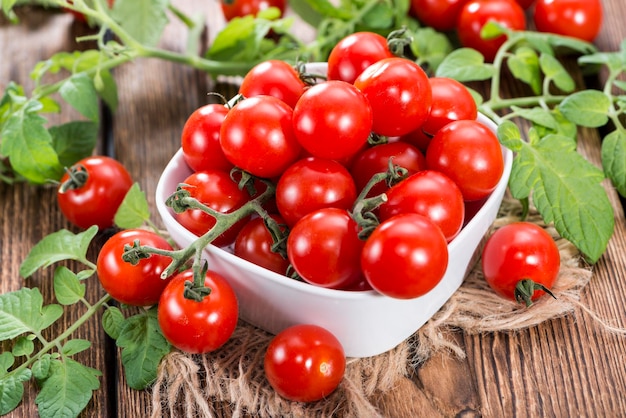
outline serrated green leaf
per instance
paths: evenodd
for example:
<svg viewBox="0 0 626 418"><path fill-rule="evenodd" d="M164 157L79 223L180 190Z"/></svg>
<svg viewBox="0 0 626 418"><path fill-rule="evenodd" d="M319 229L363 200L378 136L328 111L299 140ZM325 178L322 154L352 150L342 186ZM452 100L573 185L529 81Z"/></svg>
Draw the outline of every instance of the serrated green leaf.
<svg viewBox="0 0 626 418"><path fill-rule="evenodd" d="M125 1L115 2L112 11L112 16L128 34L140 43L149 46L156 46L160 39L164 29L169 20L166 13L169 2L168 0L135 0L133 1Z"/></svg>
<svg viewBox="0 0 626 418"><path fill-rule="evenodd" d="M84 283L81 283L76 274L64 266L60 266L55 270L53 283L54 287L54 292L58 302L63 305L71 305L79 301L85 294L85 287Z"/></svg>
<svg viewBox="0 0 626 418"><path fill-rule="evenodd" d="M449 77L461 82L486 80L492 78L495 74L495 66L485 63L483 55L471 48L459 48L450 53L440 64L435 74L439 77Z"/></svg>
<svg viewBox="0 0 626 418"><path fill-rule="evenodd" d="M64 167L69 167L81 159L91 155L92 154L98 139L98 124L90 121L73 121L60 125L50 127L49 131L52 139L52 144L58 156L60 164Z"/></svg>
<svg viewBox="0 0 626 418"><path fill-rule="evenodd" d="M608 114L611 104L611 100L603 92L596 90L584 90L572 94L564 99L557 107L568 120L578 125L582 126L595 128L603 126L608 122Z"/></svg>
<svg viewBox="0 0 626 418"><path fill-rule="evenodd" d="M37 361L34 362L31 368L32 374L37 380L41 380L45 379L49 376L50 372L51 356L47 352L39 357Z"/></svg>
<svg viewBox="0 0 626 418"><path fill-rule="evenodd" d="M441 63L445 58L453 49L452 45L447 37L443 34L429 27L417 29L413 31L412 40L410 47L413 54L417 57L419 62L427 63L431 71L435 72Z"/></svg>
<svg viewBox="0 0 626 418"><path fill-rule="evenodd" d="M522 140L520 131L516 124L510 121L505 121L498 125L497 130L497 135L500 143L512 151L517 152L521 150L523 145L523 140Z"/></svg>
<svg viewBox="0 0 626 418"><path fill-rule="evenodd" d="M102 323L104 331L112 338L115 340L117 340L121 332L122 328L124 324L125 318L123 314L119 308L115 307L109 307L103 314L102 319Z"/></svg>
<svg viewBox="0 0 626 418"><path fill-rule="evenodd" d="M541 76L539 68L539 59L536 53L533 49L526 47L521 47L516 50L514 55L510 56L507 61L507 65L514 77L529 85L535 94L539 95L541 91Z"/></svg>
<svg viewBox="0 0 626 418"><path fill-rule="evenodd" d="M91 347L91 342L87 340L83 339L70 339L63 345L62 350L63 355L67 356L71 356L78 353L83 351Z"/></svg>
<svg viewBox="0 0 626 418"><path fill-rule="evenodd" d="M149 205L144 192L140 188L139 184L135 183L129 190L117 211L114 218L114 223L122 229L128 229L137 228L143 225L145 222L150 220L150 212Z"/></svg>
<svg viewBox="0 0 626 418"><path fill-rule="evenodd" d="M575 82L568 72L558 60L554 56L547 54L541 54L539 58L539 65L545 76L551 79L558 88L567 93L572 92L575 88Z"/></svg>
<svg viewBox="0 0 626 418"><path fill-rule="evenodd" d="M614 223L613 209L601 183L604 177L601 171L576 152L576 143L570 138L559 135L548 135L537 142L534 147L524 143L514 159L509 185L512 195L518 199L528 198L532 194L533 202L546 223L553 223L559 234L571 242L594 264L603 253L613 233Z"/></svg>
<svg viewBox="0 0 626 418"><path fill-rule="evenodd" d="M92 396L92 392L101 387L98 377L102 374L97 370L85 366L69 358L62 360L52 360L50 364L50 372L48 377L41 382L41 389L35 400L41 418L75 418L86 407Z"/></svg>
<svg viewBox="0 0 626 418"><path fill-rule="evenodd" d="M27 356L31 354L34 350L34 344L32 339L24 337L25 336L21 336L16 339L14 344L12 350L13 355L17 357L22 356Z"/></svg>
<svg viewBox="0 0 626 418"><path fill-rule="evenodd" d="M98 231L98 226L93 226L84 231L76 234L68 230L63 229L48 235L35 245L20 266L20 272L21 276L26 278L30 276L37 270L41 268L45 268L57 262L65 260L75 260L83 262L87 261L87 250L92 240Z"/></svg>
<svg viewBox="0 0 626 418"><path fill-rule="evenodd" d="M99 120L99 115L98 96L92 79L84 73L77 73L66 80L59 88L59 92L63 99L71 105L75 109L90 120L96 122Z"/></svg>
<svg viewBox="0 0 626 418"><path fill-rule="evenodd" d="M519 116L532 122L537 125L543 126L556 132L558 129L558 123L552 114L544 109L540 107L530 108L522 108L515 106L510 107L518 117Z"/></svg>
<svg viewBox="0 0 626 418"><path fill-rule="evenodd" d="M14 372L8 372L8 370L13 364L14 358L10 352L4 352L0 354L0 415L4 415L14 410L21 401L23 397L24 389L23 382L28 381L31 377L32 374L30 369L24 369Z"/></svg>
<svg viewBox="0 0 626 418"><path fill-rule="evenodd" d="M58 305L49 305L43 306L43 298L38 288L22 288L22 289L0 295L0 341L11 339L25 333L38 333L47 327L55 321L62 315L63 311L62 307Z"/></svg>
<svg viewBox="0 0 626 418"><path fill-rule="evenodd" d="M122 360L126 378L130 387L136 389L143 389L156 379L158 366L162 358L171 350L171 346L161 333L156 314L156 307L148 311L128 318L124 324L117 340L117 345L122 348Z"/></svg>
<svg viewBox="0 0 626 418"><path fill-rule="evenodd" d="M385 29L393 26L395 14L395 11L392 5L387 4L380 2L367 11L362 18L362 22L371 30L374 29Z"/></svg>
<svg viewBox="0 0 626 418"><path fill-rule="evenodd" d="M623 58L619 52L599 52L594 54L584 55L578 58L578 64L599 64L606 65L610 71L618 71L622 69L624 65Z"/></svg>
<svg viewBox="0 0 626 418"><path fill-rule="evenodd" d="M607 135L602 142L601 155L603 168L608 178L610 178L617 191L622 197L626 197L626 134L622 131L616 130Z"/></svg>

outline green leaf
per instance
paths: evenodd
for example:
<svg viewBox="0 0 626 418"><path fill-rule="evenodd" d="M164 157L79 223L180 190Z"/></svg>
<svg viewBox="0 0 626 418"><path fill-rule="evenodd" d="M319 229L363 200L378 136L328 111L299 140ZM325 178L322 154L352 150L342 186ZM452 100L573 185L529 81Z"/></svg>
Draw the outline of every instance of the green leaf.
<svg viewBox="0 0 626 418"><path fill-rule="evenodd" d="M306 0L289 0L289 6L304 22L308 23L312 28L318 28L324 17L319 11L315 9L313 4L315 0L308 1ZM329 2L325 2L328 6L333 7Z"/></svg>
<svg viewBox="0 0 626 418"><path fill-rule="evenodd" d="M558 60L554 56L546 54L541 54L539 61L541 69L546 77L552 80L557 87L563 91L568 93L574 91L575 87L575 82L568 72Z"/></svg>
<svg viewBox="0 0 626 418"><path fill-rule="evenodd" d="M485 63L483 55L471 48L459 48L449 54L438 67L436 73L436 77L447 77L455 79L461 82L485 80L492 78L496 73L494 65Z"/></svg>
<svg viewBox="0 0 626 418"><path fill-rule="evenodd" d="M13 355L17 357L22 356L28 356L33 353L34 349L34 344L32 338L21 336L16 339L14 344L12 350ZM32 337L32 334L28 336Z"/></svg>
<svg viewBox="0 0 626 418"><path fill-rule="evenodd" d="M143 225L145 222L150 220L150 212L149 205L144 192L140 188L139 184L135 183L129 190L117 211L114 218L114 223L122 229L128 229L137 228Z"/></svg>
<svg viewBox="0 0 626 418"><path fill-rule="evenodd" d="M54 277L54 292L58 302L63 305L71 305L79 301L85 294L85 287L84 283L81 283L75 273L64 266L60 266L55 270Z"/></svg>
<svg viewBox="0 0 626 418"><path fill-rule="evenodd" d="M34 100L30 100L8 116L0 132L1 141L0 148L0 154L9 158L13 169L32 183L41 184L51 179L59 180L63 173L63 169L52 146L52 139L45 125L47 121L37 113L42 109L41 103Z"/></svg>
<svg viewBox="0 0 626 418"><path fill-rule="evenodd" d="M8 372L8 369L14 364L14 356L9 352L2 352L0 355L0 415L6 415L17 407L23 398L24 388L23 382L27 381L31 378L32 372L28 369L23 369L17 372Z"/></svg>
<svg viewBox="0 0 626 418"><path fill-rule="evenodd" d="M92 392L101 387L98 377L102 374L97 370L85 366L69 358L65 358L62 360L52 360L50 364L50 372L48 377L40 382L41 389L35 401L38 407L38 411L41 418L74 418L84 409L92 397Z"/></svg>
<svg viewBox="0 0 626 418"><path fill-rule="evenodd" d="M626 134L622 131L616 130L607 135L602 142L601 155L603 167L606 174L611 180L618 192L622 197L626 197Z"/></svg>
<svg viewBox="0 0 626 418"><path fill-rule="evenodd" d="M115 2L112 11L113 17L128 34L140 43L150 47L156 46L160 39L164 29L168 22L168 18L166 12L169 2L168 0L135 0L131 1L125 1Z"/></svg>
<svg viewBox="0 0 626 418"><path fill-rule="evenodd" d="M94 86L97 92L100 97L109 107L114 113L117 108L118 104L118 93L116 81L110 72L101 70L97 72L94 76Z"/></svg>
<svg viewBox="0 0 626 418"><path fill-rule="evenodd" d="M514 152L519 152L523 146L523 142L520 131L516 124L510 121L505 121L498 125L497 131L497 135L500 143Z"/></svg>
<svg viewBox="0 0 626 418"><path fill-rule="evenodd" d="M529 120L535 124L540 125L554 131L558 131L558 123L552 114L544 109L540 107L530 108L522 108L515 106L510 107L518 117L519 116L525 119Z"/></svg>
<svg viewBox="0 0 626 418"><path fill-rule="evenodd" d="M59 89L60 96L84 116L96 123L99 119L99 110L97 93L92 79L84 73L79 73L72 76L62 83Z"/></svg>
<svg viewBox="0 0 626 418"><path fill-rule="evenodd" d="M69 167L79 160L92 154L98 139L98 124L90 121L74 121L60 125L54 126L49 129L52 140L52 144L59 158L60 164L64 167Z"/></svg>
<svg viewBox="0 0 626 418"><path fill-rule="evenodd" d="M91 347L91 343L89 340L81 339L73 339L69 340L63 345L62 350L63 355L67 356L71 356L78 353L83 351Z"/></svg>
<svg viewBox="0 0 626 418"><path fill-rule="evenodd" d="M26 278L30 276L37 270L41 268L45 268L57 262L65 260L75 260L85 262L87 258L86 254L91 241L98 231L98 226L93 226L82 232L75 234L69 230L63 229L48 235L35 245L20 266L20 274Z"/></svg>
<svg viewBox="0 0 626 418"><path fill-rule="evenodd" d="M594 264L604 252L613 233L614 223L613 209L601 183L604 177L601 171L576 152L576 142L570 138L560 135L548 135L532 144L524 144L515 157L509 184L512 195L518 199L526 199L532 194L533 202L546 223L553 223L559 234L574 244Z"/></svg>
<svg viewBox="0 0 626 418"><path fill-rule="evenodd" d="M596 90L584 90L572 94L564 99L558 106L565 118L578 125L588 127L595 128L603 126L608 122L608 113L611 106L611 100L603 92Z"/></svg>
<svg viewBox="0 0 626 418"><path fill-rule="evenodd" d="M0 295L0 341L8 340L25 333L38 333L49 326L63 315L63 308L59 305L54 304L43 306L43 298L38 288L22 288L22 289Z"/></svg>
<svg viewBox="0 0 626 418"><path fill-rule="evenodd" d="M106 311L103 314L102 318L102 322L103 328L107 334L112 338L116 340L118 339L124 325L125 318L123 314L119 308L115 307L108 307Z"/></svg>
<svg viewBox="0 0 626 418"><path fill-rule="evenodd" d="M318 16L325 18L332 18L342 20L348 20L353 17L351 13L347 9L343 8L335 7L333 3L327 0L299 0L295 2L297 8L298 2L302 2L306 4L310 10L314 11ZM289 3L291 7L292 0L290 0ZM307 15L308 18L312 17Z"/></svg>
<svg viewBox="0 0 626 418"><path fill-rule="evenodd" d="M514 55L510 56L507 61L507 65L514 77L529 85L535 94L538 95L541 93L541 76L539 68L539 59L536 53L533 49L526 47L521 47L516 50Z"/></svg>
<svg viewBox="0 0 626 418"><path fill-rule="evenodd" d="M31 368L33 376L38 380L42 380L48 377L50 373L51 355L47 353L41 355L38 360L34 362Z"/></svg>
<svg viewBox="0 0 626 418"><path fill-rule="evenodd" d="M144 389L156 379L158 366L161 360L172 348L161 332L158 324L156 307L144 313L132 316L125 321L117 341L117 345L122 348L122 360L126 378L130 387L136 389Z"/></svg>
<svg viewBox="0 0 626 418"><path fill-rule="evenodd" d="M417 57L419 62L423 62L427 63L431 70L435 72L441 63L449 53L453 50L452 45L447 37L443 34L429 27L413 30L412 40L410 47L413 54Z"/></svg>
<svg viewBox="0 0 626 418"><path fill-rule="evenodd" d="M385 29L393 26L395 14L395 10L390 5L380 2L370 9L362 18L362 22L367 26L369 30L381 29Z"/></svg>

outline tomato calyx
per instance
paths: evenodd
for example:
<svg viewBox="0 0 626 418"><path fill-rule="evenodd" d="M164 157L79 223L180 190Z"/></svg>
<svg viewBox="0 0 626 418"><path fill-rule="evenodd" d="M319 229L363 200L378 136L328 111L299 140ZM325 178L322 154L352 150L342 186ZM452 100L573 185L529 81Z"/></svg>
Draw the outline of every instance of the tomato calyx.
<svg viewBox="0 0 626 418"><path fill-rule="evenodd" d="M66 181L62 183L59 189L59 193L64 193L70 190L75 190L79 189L85 185L89 177L89 174L86 167L81 164L77 164L65 170L69 177Z"/></svg>
<svg viewBox="0 0 626 418"><path fill-rule="evenodd" d="M410 46L412 42L411 35L406 27L401 28L390 32L387 36L387 43L388 47L392 54L396 56L410 58L407 53L407 51L410 51Z"/></svg>
<svg viewBox="0 0 626 418"><path fill-rule="evenodd" d="M532 298L533 295L536 290L541 290L545 292L551 296L555 299L557 298L552 291L542 284L534 282L532 279L523 279L518 282L515 288L514 294L515 300L521 303L525 303L526 307L530 307L533 303Z"/></svg>

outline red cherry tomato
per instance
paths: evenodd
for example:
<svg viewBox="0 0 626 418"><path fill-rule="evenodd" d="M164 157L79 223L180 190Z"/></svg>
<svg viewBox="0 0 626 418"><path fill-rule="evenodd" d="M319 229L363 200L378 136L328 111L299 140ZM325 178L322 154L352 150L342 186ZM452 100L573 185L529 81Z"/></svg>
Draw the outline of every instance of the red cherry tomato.
<svg viewBox="0 0 626 418"><path fill-rule="evenodd" d="M246 97L250 97L262 95L268 95L276 97L280 99L293 108L300 97L304 92L306 85L301 79L299 74L291 65L284 61L276 60L268 60L260 63L253 67L244 77L239 89L239 93Z"/></svg>
<svg viewBox="0 0 626 418"><path fill-rule="evenodd" d="M237 17L242 17L250 15L255 16L261 11L273 7L278 8L281 12L281 17L284 13L286 7L285 0L220 0L221 9L226 20L229 21Z"/></svg>
<svg viewBox="0 0 626 418"><path fill-rule="evenodd" d="M356 198L356 187L350 173L339 162L314 157L310 157L298 161L288 168L279 179L276 186L276 203L278 210L289 226L292 226L305 215L315 210L327 207L335 207L350 210Z"/></svg>
<svg viewBox="0 0 626 418"><path fill-rule="evenodd" d="M362 93L350 83L337 80L329 80L315 85L307 90L301 97L294 109L293 116L294 131L298 141L307 152L316 157L332 159L342 159L351 157L365 145L371 132L372 122L372 110L368 101Z"/></svg>
<svg viewBox="0 0 626 418"><path fill-rule="evenodd" d="M336 389L343 379L346 366L346 360L344 350L338 339L331 333L324 328L314 325L301 324L290 327L277 334L272 340L269 345L264 358L264 369L267 380L279 395L289 400L300 402L313 402L328 396Z"/></svg>
<svg viewBox="0 0 626 418"><path fill-rule="evenodd" d="M501 25L513 30L524 30L526 27L526 20L524 9L514 0L471 0L464 5L459 15L457 26L457 31L460 42L463 46L473 48L482 53L486 61L490 62L494 59L497 52L506 39L504 35L491 39L482 39L481 34L483 26L489 21L495 21Z"/></svg>
<svg viewBox="0 0 626 418"><path fill-rule="evenodd" d="M199 171L213 169L225 171L229 171L233 168L233 164L227 160L220 145L219 140L221 125L228 111L226 106L219 104L209 104L196 109L188 118L183 127L181 138L181 142L184 159L191 169L195 171Z"/></svg>
<svg viewBox="0 0 626 418"><path fill-rule="evenodd" d="M478 200L487 196L496 188L504 170L504 162L500 144L495 134L478 121L466 120L452 122L441 128L431 141L426 154L426 162L429 169L440 171L452 179L459 187L463 195L464 200Z"/></svg>
<svg viewBox="0 0 626 418"><path fill-rule="evenodd" d="M448 251L446 239L440 229L434 223L424 216L413 213L407 213L394 216L381 223L372 233L366 241L361 258L361 267L368 282L375 290L386 296L401 299L408 299L422 296L434 288L442 279L446 271L448 263Z"/></svg>
<svg viewBox="0 0 626 418"><path fill-rule="evenodd" d="M115 234L105 242L100 251L97 260L97 273L100 282L105 291L118 301L127 305L140 306L149 306L157 303L163 290L168 283L169 279L162 279L161 274L171 262L171 258L163 255L151 254L148 258L142 259L135 265L122 259L126 245L132 246L136 240L143 246L148 246L165 250L172 250L170 244L161 236L151 231L138 229L122 230Z"/></svg>
<svg viewBox="0 0 626 418"><path fill-rule="evenodd" d="M455 183L443 173L431 170L424 170L414 174L392 187L387 193L388 200L379 207L380 219L383 221L401 213L417 213L425 216L440 228L448 243L457 236L463 226L465 210L464 200L461 191Z"/></svg>
<svg viewBox="0 0 626 418"><path fill-rule="evenodd" d="M279 274L285 275L289 266L289 261L279 253L272 251L274 243L273 237L262 218L253 218L242 229L239 233L235 241L234 248L234 254L241 258ZM270 215L279 226L285 224L284 220L278 215Z"/></svg>
<svg viewBox="0 0 626 418"><path fill-rule="evenodd" d="M283 101L275 97L266 95L246 98L234 106L229 112L223 122L220 134L220 143L228 160L238 167L258 177L269 178L278 176L290 165L298 159L301 151L301 147L296 139L292 124L293 109Z"/></svg>
<svg viewBox="0 0 626 418"><path fill-rule="evenodd" d="M485 279L491 288L498 294L507 299L520 301L529 305L543 295L546 289L551 289L558 276L560 265L560 256L558 248L552 237L542 228L535 224L527 222L516 222L497 229L488 239L482 253L482 267Z"/></svg>
<svg viewBox="0 0 626 418"><path fill-rule="evenodd" d="M67 171L60 180L61 184L57 192L57 201L62 212L68 221L81 228L88 228L93 225L97 225L101 231L114 225L114 217L119 207L133 183L130 175L124 166L116 160L105 156L89 156L75 163L69 170L73 179Z"/></svg>
<svg viewBox="0 0 626 418"><path fill-rule="evenodd" d="M416 17L420 21L426 25L440 31L452 31L456 26L458 16L463 6L468 0L411 0L411 6L410 13Z"/></svg>
<svg viewBox="0 0 626 418"><path fill-rule="evenodd" d="M578 38L590 42L594 40L598 34L601 28L603 19L602 2L599 0L537 0L534 11L533 17L535 25L538 31L558 34Z"/></svg>
<svg viewBox="0 0 626 418"><path fill-rule="evenodd" d="M333 48L330 53L328 59L328 70L327 75L329 80L341 80L352 84L359 75L370 65L384 58L389 58L394 56L391 52L388 47L386 38L379 34L372 32L357 32L347 36L339 41Z"/></svg>
<svg viewBox="0 0 626 418"><path fill-rule="evenodd" d="M373 113L373 121L372 130L379 135L388 136L399 136L412 131L421 126L426 119L431 105L432 95L428 77L422 68L414 62L404 58L395 57L381 60L366 68L355 80L354 85L361 91L370 102Z"/></svg>
<svg viewBox="0 0 626 418"><path fill-rule="evenodd" d="M211 270L207 271L204 285L212 291L199 302L184 297L185 281L193 282L193 273L190 269L174 276L161 294L158 306L158 322L165 338L175 347L187 353L200 354L214 351L223 346L231 337L236 327L238 319L238 303L235 293L230 285L222 276Z"/></svg>
<svg viewBox="0 0 626 418"><path fill-rule="evenodd" d="M288 258L294 269L303 280L311 284L327 288L342 289L357 283L362 277L360 266L360 255L364 242L358 237L359 227L346 210L335 208L325 208L310 213L297 222L290 232L287 243Z"/></svg>
<svg viewBox="0 0 626 418"><path fill-rule="evenodd" d="M217 170L208 170L193 173L182 182L186 185L183 188L189 191L190 195L205 205L220 213L230 213L244 205L251 198L245 190L240 190L237 183L233 181L228 173ZM181 225L196 235L201 236L210 230L216 223L215 217L199 209L189 209L181 213L177 213L175 217ZM212 243L217 246L225 246L233 243L238 233L248 220L244 217L226 231L214 239Z"/></svg>
<svg viewBox="0 0 626 418"><path fill-rule="evenodd" d="M439 77L431 77L429 80L431 86L432 96L432 102L428 116L422 126L422 130L431 136L437 133L437 131L450 122L457 120L475 120L477 116L477 104L468 89L461 83L451 78Z"/></svg>

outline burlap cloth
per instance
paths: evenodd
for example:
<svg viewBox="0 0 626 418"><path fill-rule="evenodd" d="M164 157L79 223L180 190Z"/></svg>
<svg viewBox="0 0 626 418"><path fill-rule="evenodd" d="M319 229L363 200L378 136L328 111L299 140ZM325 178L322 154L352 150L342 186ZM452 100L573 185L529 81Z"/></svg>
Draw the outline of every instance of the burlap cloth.
<svg viewBox="0 0 626 418"><path fill-rule="evenodd" d="M377 417L379 413L369 400L372 395L391 389L400 377L407 376L410 369L425 361L434 353L444 351L450 355L464 357L465 353L449 336L451 331L460 331L467 334L491 332L510 332L534 326L544 321L566 315L580 309L593 316L580 302L581 292L592 276L592 268L583 262L577 249L568 241L559 237L553 228L544 224L532 207L528 221L539 224L551 233L558 245L561 257L561 269L553 291L557 299L543 297L528 308L515 302L505 300L493 293L482 277L480 263L476 263L460 288L434 316L410 338L389 352L371 358L349 359L344 380L333 394L322 401L306 404L287 401L276 394L265 380L263 369L263 357L272 335L241 322L230 341L218 351L202 356L191 356L175 351L166 356L160 367L158 378L153 387L153 404L152 417L213 417L221 404L235 417L245 415L259 417L326 417L333 416L362 417ZM519 219L521 207L518 201L506 196L492 230ZM611 328L597 318L603 327Z"/></svg>

